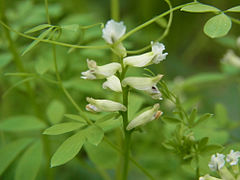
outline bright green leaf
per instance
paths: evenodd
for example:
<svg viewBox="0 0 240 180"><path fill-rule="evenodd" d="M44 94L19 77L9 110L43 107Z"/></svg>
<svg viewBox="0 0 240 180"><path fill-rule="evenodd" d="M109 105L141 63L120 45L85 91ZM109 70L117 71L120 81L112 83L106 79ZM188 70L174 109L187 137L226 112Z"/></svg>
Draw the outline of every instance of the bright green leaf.
<svg viewBox="0 0 240 180"><path fill-rule="evenodd" d="M232 22L230 18L226 15L222 13L222 14L217 15L208 20L204 26L204 33L210 37L212 38L216 38L221 37L227 35L227 34L231 28L232 24Z"/></svg>
<svg viewBox="0 0 240 180"><path fill-rule="evenodd" d="M106 121L100 122L97 121L96 124L105 132L107 132L119 127L122 125L121 121L118 119L111 119Z"/></svg>
<svg viewBox="0 0 240 180"><path fill-rule="evenodd" d="M104 131L99 127L95 125L93 125L89 127L85 130L84 129L84 134L87 139L88 142L96 146L101 142L104 136Z"/></svg>
<svg viewBox="0 0 240 180"><path fill-rule="evenodd" d="M220 145L210 144L212 145L207 145L202 149L200 153L204 155L209 154L215 153L220 151L223 147Z"/></svg>
<svg viewBox="0 0 240 180"><path fill-rule="evenodd" d="M196 117L197 113L197 109L195 108L194 107L190 115L189 120L189 124L192 125Z"/></svg>
<svg viewBox="0 0 240 180"><path fill-rule="evenodd" d="M41 166L41 164L43 157L43 147L41 141L38 141L33 144L25 151L23 155L20 159L18 164L16 168L15 180L35 180Z"/></svg>
<svg viewBox="0 0 240 180"><path fill-rule="evenodd" d="M64 114L64 116L72 120L78 121L79 122L86 123L86 120L81 117L81 116L73 114Z"/></svg>
<svg viewBox="0 0 240 180"><path fill-rule="evenodd" d="M46 127L46 124L44 123L39 119L34 116L26 115L22 115L20 116L16 116L10 117L7 119L3 121L1 121L0 126L0 130L5 131L15 132L20 131L29 131L40 130Z"/></svg>
<svg viewBox="0 0 240 180"><path fill-rule="evenodd" d="M78 153L82 147L85 142L85 137L82 132L79 132L70 137L62 143L55 153L51 159L51 167L53 167L61 165L66 163L75 157Z"/></svg>
<svg viewBox="0 0 240 180"><path fill-rule="evenodd" d="M54 101L51 101L47 108L47 114L49 121L53 124L59 123L62 119L65 112L65 107L63 103L61 101L57 100L52 100Z"/></svg>
<svg viewBox="0 0 240 180"><path fill-rule="evenodd" d="M50 28L48 29L42 33L37 37L39 38L35 40L28 46L27 47L22 54L22 57L24 55L34 47L42 40L51 32L52 28Z"/></svg>
<svg viewBox="0 0 240 180"><path fill-rule="evenodd" d="M220 10L212 6L199 3L197 3L195 4L186 6L182 8L181 7L181 11L192 12L198 13L211 12L216 12L220 11Z"/></svg>
<svg viewBox="0 0 240 180"><path fill-rule="evenodd" d="M46 129L43 133L43 134L52 135L57 135L65 133L72 131L73 131L82 127L86 125L82 123L72 122L66 122L68 123L63 123L54 125Z"/></svg>
<svg viewBox="0 0 240 180"><path fill-rule="evenodd" d="M32 142L32 139L30 138L23 138L25 139L20 139L10 143L6 145L0 149L0 176L6 169L14 160L21 152L24 148Z"/></svg>
<svg viewBox="0 0 240 180"><path fill-rule="evenodd" d="M228 12L240 12L240 5L233 7L225 11Z"/></svg>
<svg viewBox="0 0 240 180"><path fill-rule="evenodd" d="M27 34L32 33L38 31L39 31L46 28L51 27L51 25L47 24L41 24L43 25L39 25L25 32Z"/></svg>

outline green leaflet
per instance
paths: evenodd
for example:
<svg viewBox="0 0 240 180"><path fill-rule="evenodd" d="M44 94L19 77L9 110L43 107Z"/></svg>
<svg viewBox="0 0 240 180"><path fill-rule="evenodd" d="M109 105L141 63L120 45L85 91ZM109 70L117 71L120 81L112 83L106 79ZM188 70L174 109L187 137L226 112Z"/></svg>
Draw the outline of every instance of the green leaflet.
<svg viewBox="0 0 240 180"><path fill-rule="evenodd" d="M55 153L51 159L51 167L59 166L60 165L64 164L74 158L78 153L81 149L86 140L84 135L83 135L81 131L77 133L70 137L62 143Z"/></svg>
<svg viewBox="0 0 240 180"><path fill-rule="evenodd" d="M65 107L63 103L61 101L57 100L52 100L54 101L51 101L47 108L47 114L48 118L51 123L51 124L55 124L60 122L62 119L65 112Z"/></svg>
<svg viewBox="0 0 240 180"><path fill-rule="evenodd" d="M204 4L198 3L195 4L186 6L182 8L181 7L181 11L191 12L198 13L212 12L216 12L220 11L220 10L212 6Z"/></svg>
<svg viewBox="0 0 240 180"><path fill-rule="evenodd" d="M41 166L41 165L43 158L43 147L41 141L39 140L30 146L24 153L20 159L16 168L15 180L32 180L36 179L37 174Z"/></svg>
<svg viewBox="0 0 240 180"><path fill-rule="evenodd" d="M24 148L32 142L32 139L30 138L23 138L10 143L6 145L0 149L0 176L6 169L14 160L21 152Z"/></svg>
<svg viewBox="0 0 240 180"><path fill-rule="evenodd" d="M232 24L232 22L230 18L226 15L222 13L222 14L217 15L209 19L204 26L204 33L210 37L212 38L216 38L221 37L227 35L227 34L231 28Z"/></svg>
<svg viewBox="0 0 240 180"><path fill-rule="evenodd" d="M228 12L240 12L240 5L233 7L225 11Z"/></svg>
<svg viewBox="0 0 240 180"><path fill-rule="evenodd" d="M51 32L52 28L50 28L48 29L42 33L37 37L39 38L35 40L28 46L27 47L22 54L22 57L24 55L34 47L42 40Z"/></svg>
<svg viewBox="0 0 240 180"><path fill-rule="evenodd" d="M68 122L66 123L62 123L54 125L46 129L43 133L43 134L50 135L57 135L69 132L80 128L86 125L86 124L75 122Z"/></svg>
<svg viewBox="0 0 240 180"><path fill-rule="evenodd" d="M27 34L33 33L34 32L39 31L46 28L51 27L51 25L47 24L43 24L39 25L35 27L34 27L31 29L25 32Z"/></svg>
<svg viewBox="0 0 240 180"><path fill-rule="evenodd" d="M100 127L93 125L84 130L84 132L83 132L88 142L96 146L101 142L104 136L104 132Z"/></svg>
<svg viewBox="0 0 240 180"><path fill-rule="evenodd" d="M1 121L0 126L0 130L5 131L15 132L22 131L33 131L40 130L46 127L46 124L44 123L39 119L34 116L26 115L18 115L20 116L16 116L10 117L7 119L3 121Z"/></svg>
<svg viewBox="0 0 240 180"><path fill-rule="evenodd" d="M81 116L73 114L64 114L64 116L72 120L74 120L82 123L86 123L86 119L85 121Z"/></svg>

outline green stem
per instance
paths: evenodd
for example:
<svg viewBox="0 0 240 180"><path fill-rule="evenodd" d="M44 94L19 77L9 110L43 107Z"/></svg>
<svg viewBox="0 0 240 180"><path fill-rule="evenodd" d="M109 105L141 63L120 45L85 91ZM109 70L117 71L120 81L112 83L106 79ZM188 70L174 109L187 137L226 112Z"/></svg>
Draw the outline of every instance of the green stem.
<svg viewBox="0 0 240 180"><path fill-rule="evenodd" d="M186 4L180 5L169 10L157 16L142 24L133 29L120 38L116 43L120 43L121 42L133 34L142 29L158 20L158 19L163 17L169 14L174 11L182 8L183 7L197 3L195 2L190 2L192 3L188 3Z"/></svg>
<svg viewBox="0 0 240 180"><path fill-rule="evenodd" d="M197 154L196 157L196 179L199 179L200 175L199 162L199 158Z"/></svg>
<svg viewBox="0 0 240 180"><path fill-rule="evenodd" d="M109 47L108 45L96 46L86 46L74 45L62 42L55 41L46 39L42 39L27 35L23 33L17 31L8 26L7 24L2 21L0 21L0 23L2 26L6 28L10 31L14 32L20 36L30 39L35 40L40 40L38 41L42 42L58 45L66 47L74 48L85 49L108 49Z"/></svg>
<svg viewBox="0 0 240 180"><path fill-rule="evenodd" d="M119 19L119 0L111 0L111 16L113 20L118 21L119 21L120 17Z"/></svg>

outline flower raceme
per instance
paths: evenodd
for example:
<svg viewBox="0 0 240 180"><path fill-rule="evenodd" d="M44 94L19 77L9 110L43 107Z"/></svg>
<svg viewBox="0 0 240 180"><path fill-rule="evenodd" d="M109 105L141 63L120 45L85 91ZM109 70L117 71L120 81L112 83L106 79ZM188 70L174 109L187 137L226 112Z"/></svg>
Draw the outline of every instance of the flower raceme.
<svg viewBox="0 0 240 180"><path fill-rule="evenodd" d="M161 93L157 87L156 84L160 81L163 76L163 75L160 74L154 77L148 78L150 77L129 77L125 78L122 82L122 86L124 87L129 86L138 90L141 90L149 94L154 99L162 99L161 97Z"/></svg>
<svg viewBox="0 0 240 180"><path fill-rule="evenodd" d="M115 63L110 63L105 65L99 66L97 66L97 63L93 60L88 60L87 58L87 62L89 70L81 73L82 74L81 78L86 79L103 79L111 76L115 74L117 71L121 72L121 64L119 63L113 62Z"/></svg>
<svg viewBox="0 0 240 180"><path fill-rule="evenodd" d="M231 150L229 154L227 155L226 160L231 166L236 165L238 164L238 160L240 157L240 152L238 151L234 152L234 150Z"/></svg>
<svg viewBox="0 0 240 180"><path fill-rule="evenodd" d="M89 103L90 104L86 105L86 110L93 112L108 112L121 111L125 111L128 109L125 106L120 103L113 101L109 100L95 99L87 97L86 99Z"/></svg>
<svg viewBox="0 0 240 180"><path fill-rule="evenodd" d="M143 55L130 56L123 59L124 66L128 66L126 65L137 67L144 67L153 64L157 64L164 60L168 54L169 53L163 53L164 49L165 51L165 47L162 43L156 42L154 44L153 40L151 43L152 47L152 51L147 53L141 54Z"/></svg>
<svg viewBox="0 0 240 180"><path fill-rule="evenodd" d="M224 166L225 162L224 157L225 159L225 155L217 153L215 156L215 154L211 156L211 160L209 164L208 163L209 168L213 171L219 170Z"/></svg>
<svg viewBox="0 0 240 180"><path fill-rule="evenodd" d="M129 130L130 130L137 127L145 124L149 122L159 118L162 114L162 112L158 110L160 106L159 104L155 104L152 109L146 111L142 113L133 119L128 125L126 129Z"/></svg>

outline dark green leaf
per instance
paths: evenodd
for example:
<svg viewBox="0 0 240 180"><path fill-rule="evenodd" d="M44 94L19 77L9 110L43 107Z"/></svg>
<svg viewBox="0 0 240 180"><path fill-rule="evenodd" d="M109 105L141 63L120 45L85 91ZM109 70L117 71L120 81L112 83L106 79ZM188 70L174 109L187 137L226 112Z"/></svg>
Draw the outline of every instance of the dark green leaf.
<svg viewBox="0 0 240 180"><path fill-rule="evenodd" d="M212 144L210 145L206 145L205 148L202 149L200 153L203 155L212 154L216 152L219 152L222 148L222 146L220 145L216 145Z"/></svg>
<svg viewBox="0 0 240 180"><path fill-rule="evenodd" d="M222 14L217 15L208 20L204 26L204 33L210 37L212 38L216 38L221 37L227 35L227 34L231 28L232 24L232 22L230 18L226 15L222 13Z"/></svg>
<svg viewBox="0 0 240 180"><path fill-rule="evenodd" d="M6 145L0 149L0 176L6 169L14 160L22 151L25 148L32 142L32 139L30 138L23 138L25 139L20 139L10 143Z"/></svg>
<svg viewBox="0 0 240 180"><path fill-rule="evenodd" d="M25 32L27 34L32 33L38 31L39 31L46 28L51 27L51 25L47 24L41 24L43 25L39 25Z"/></svg>
<svg viewBox="0 0 240 180"><path fill-rule="evenodd" d="M68 123L63 123L54 125L50 127L43 132L43 134L52 135L57 135L69 132L80 128L86 125L86 124L75 122L66 122Z"/></svg>
<svg viewBox="0 0 240 180"><path fill-rule="evenodd" d="M104 131L99 127L95 125L93 125L89 127L85 130L84 129L84 134L87 139L88 142L96 146L101 142L104 136Z"/></svg>
<svg viewBox="0 0 240 180"><path fill-rule="evenodd" d="M195 4L186 6L182 8L181 7L181 11L191 12L195 13L199 13L212 12L216 12L221 11L216 8L212 6L204 4L198 3Z"/></svg>
<svg viewBox="0 0 240 180"><path fill-rule="evenodd" d="M199 149L203 149L208 142L209 137L208 139L208 137L203 137L205 138L200 139L198 143Z"/></svg>
<svg viewBox="0 0 240 180"><path fill-rule="evenodd" d="M35 180L41 166L41 165L43 158L43 149L41 141L38 141L33 144L25 151L23 155L20 159L18 164L16 168L15 180Z"/></svg>
<svg viewBox="0 0 240 180"><path fill-rule="evenodd" d="M79 132L70 137L62 143L55 153L51 159L51 167L53 167L61 165L66 163L75 157L81 149L83 145L85 142L85 137L82 132Z"/></svg>

